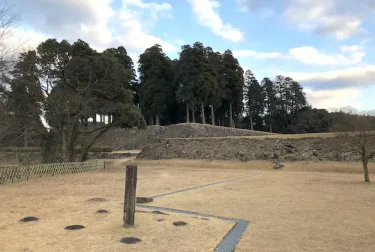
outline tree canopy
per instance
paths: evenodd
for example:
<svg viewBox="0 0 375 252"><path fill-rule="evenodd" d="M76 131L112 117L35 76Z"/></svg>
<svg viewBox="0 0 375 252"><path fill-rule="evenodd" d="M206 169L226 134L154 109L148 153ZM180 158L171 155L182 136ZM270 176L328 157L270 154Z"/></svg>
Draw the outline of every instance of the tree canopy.
<svg viewBox="0 0 375 252"><path fill-rule="evenodd" d="M4 133L0 139L0 144L23 145L39 145L43 147L45 162L85 160L89 149L99 137L113 127L130 128L134 127L143 128L147 119L149 125L162 125L185 122L197 122L230 127L237 127L281 133L304 133L354 130L351 124L361 118L375 129L375 117L363 117L342 112L330 113L323 109L315 109L308 104L302 85L288 76L265 77L259 82L251 70L245 72L230 50L218 52L200 42L182 46L178 59L171 60L164 52L160 44L149 47L139 57L137 74L134 64L125 47L110 48L98 52L82 39L70 44L67 40L46 39L34 50L21 53L13 68L3 73L0 88L0 131Z"/></svg>

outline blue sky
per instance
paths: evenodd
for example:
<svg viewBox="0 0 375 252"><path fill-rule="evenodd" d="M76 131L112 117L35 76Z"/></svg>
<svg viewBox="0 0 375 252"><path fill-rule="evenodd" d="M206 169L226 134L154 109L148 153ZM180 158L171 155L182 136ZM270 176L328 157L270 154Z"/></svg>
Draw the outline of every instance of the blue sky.
<svg viewBox="0 0 375 252"><path fill-rule="evenodd" d="M351 106L361 110L375 110L373 99L375 92L374 34L375 20L375 0L361 0L361 6L354 0L186 0L35 0L13 0L15 12L21 13L21 22L15 33L26 42L27 48L35 47L40 41L50 37L65 38L72 42L80 38L99 50L115 46L123 45L136 63L139 54L155 43L161 44L168 55L172 58L176 58L182 44L191 44L198 40L217 51L231 49L240 62L243 68L252 70L260 81L264 77L274 78L278 74L284 74L298 81L304 86L310 104L320 108L336 108Z"/></svg>

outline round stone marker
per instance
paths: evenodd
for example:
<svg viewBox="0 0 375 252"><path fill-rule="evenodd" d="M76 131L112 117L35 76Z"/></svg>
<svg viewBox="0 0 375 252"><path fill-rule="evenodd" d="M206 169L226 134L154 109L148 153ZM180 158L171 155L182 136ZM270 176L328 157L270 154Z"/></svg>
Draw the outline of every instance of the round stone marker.
<svg viewBox="0 0 375 252"><path fill-rule="evenodd" d="M187 223L182 221L177 221L179 222L173 222L173 225L176 226L183 226L187 225Z"/></svg>
<svg viewBox="0 0 375 252"><path fill-rule="evenodd" d="M97 213L104 214L104 213L108 213L108 211L106 210L100 209L102 210L98 210Z"/></svg>
<svg viewBox="0 0 375 252"><path fill-rule="evenodd" d="M141 239L133 237L125 237L120 240L121 243L130 244L135 244L141 242Z"/></svg>
<svg viewBox="0 0 375 252"><path fill-rule="evenodd" d="M20 222L34 222L39 220L37 217L29 216L27 217L26 217L20 220Z"/></svg>
<svg viewBox="0 0 375 252"><path fill-rule="evenodd" d="M68 230L77 230L85 228L83 225L69 225L71 226L66 226L65 229Z"/></svg>

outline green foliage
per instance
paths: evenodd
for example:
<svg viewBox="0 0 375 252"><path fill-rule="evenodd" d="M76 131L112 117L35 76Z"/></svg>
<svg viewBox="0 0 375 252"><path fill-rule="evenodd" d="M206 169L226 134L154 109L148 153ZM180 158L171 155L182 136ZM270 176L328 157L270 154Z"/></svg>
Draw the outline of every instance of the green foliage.
<svg viewBox="0 0 375 252"><path fill-rule="evenodd" d="M251 123L256 125L256 129L262 128L263 120L262 116L264 112L265 94L264 90L250 70L246 70L244 79L245 87L244 97L245 101L245 107L246 113L249 118ZM251 124L249 128L252 128Z"/></svg>
<svg viewBox="0 0 375 252"><path fill-rule="evenodd" d="M168 118L168 107L173 104L175 104L175 94L176 88L174 84L174 67L171 60L164 53L160 45L154 45L146 50L139 58L140 89L141 96L140 101L143 115L147 118L155 115L160 118Z"/></svg>
<svg viewBox="0 0 375 252"><path fill-rule="evenodd" d="M235 58L230 50L226 50L223 55L224 75L225 98L226 106L230 103L234 104L233 105L234 114L238 114L242 112L243 105L244 77L244 72L237 59Z"/></svg>
<svg viewBox="0 0 375 252"><path fill-rule="evenodd" d="M310 107L304 107L295 113L291 121L286 130L286 133L296 134L305 133L314 133L329 132L332 122L332 118L327 110L323 109L313 109Z"/></svg>
<svg viewBox="0 0 375 252"><path fill-rule="evenodd" d="M63 39L60 43L55 39L48 39L39 45L36 52L32 51L21 55L20 59L8 79L10 87L6 94L9 107L19 122L32 122L34 128L41 134L42 144L45 160L52 161L58 159L62 161L73 161L76 153L75 146L82 145L83 152L87 153L99 136L113 127L145 127L145 122L138 109L134 106L131 82L134 76L131 59L127 56L126 51L123 47L116 49L109 49L102 53L95 52L86 42L79 40L72 45ZM98 128L92 129L87 128L88 118L98 114L113 116L114 120L110 123ZM42 111L48 125L48 129L41 121L40 116ZM85 139L84 143L80 139Z"/></svg>

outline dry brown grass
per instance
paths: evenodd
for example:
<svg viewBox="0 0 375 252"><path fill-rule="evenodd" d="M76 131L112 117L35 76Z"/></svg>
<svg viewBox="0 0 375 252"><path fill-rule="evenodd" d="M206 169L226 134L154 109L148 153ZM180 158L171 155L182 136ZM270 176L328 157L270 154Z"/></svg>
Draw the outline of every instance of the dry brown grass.
<svg viewBox="0 0 375 252"><path fill-rule="evenodd" d="M290 139L311 138L321 138L336 137L338 133L309 133L307 134L273 134L257 136L235 136L215 137L210 137L190 138L168 138L172 140L174 139L182 140L194 140L215 139Z"/></svg>
<svg viewBox="0 0 375 252"><path fill-rule="evenodd" d="M287 163L283 170L271 170L272 163L259 161L249 162L182 160L137 161L139 165L137 196L150 196L195 186L247 175L252 175L248 178L157 199L151 204L234 218L246 219L252 221L235 251L375 251L375 183L363 183L360 163L317 163L309 162ZM231 228L231 224L213 219L206 221L176 214L168 216L145 213L136 213L136 229L122 229L122 204L124 185L124 160L108 161L105 171L38 179L13 185L1 186L0 203L0 251L121 251L125 250L138 251L212 251ZM133 236L142 239L141 243L134 245L119 244L119 240L126 236ZM26 216L35 216L40 218L40 222L23 224L17 221ZM64 226L81 223L87 228L79 231L65 231ZM190 223L183 227L173 227L172 221L184 221ZM107 198L106 202L86 202L93 197ZM111 212L107 215L99 215L95 213L100 208ZM375 173L373 164L369 172ZM165 222L157 222L161 217Z"/></svg>
<svg viewBox="0 0 375 252"><path fill-rule="evenodd" d="M136 160L137 163L154 167L161 168L166 167L176 169L192 169L209 171L213 169L216 171L225 172L240 172L242 173L251 170L265 170L269 171L273 167L273 163L269 161L251 161L245 162L234 160L192 160L173 159L169 160ZM344 173L362 174L362 164L359 162L322 162L302 161L300 162L282 162L286 166L284 170L291 171L317 172ZM369 163L369 171L375 175L375 163Z"/></svg>
<svg viewBox="0 0 375 252"><path fill-rule="evenodd" d="M191 218L190 216L174 214L169 216L140 213L136 213L136 229L122 229L122 207L124 188L124 161L113 161L106 164L107 170L100 172L94 172L37 179L30 181L1 187L0 202L0 251L101 251L161 251L209 251L216 247L234 224L213 219L209 221ZM138 196L150 196L193 186L227 179L228 174L220 174L214 175L209 171L205 172L183 171L168 169L160 169L141 166L138 172ZM119 244L120 239L127 236L133 236L142 239L141 243L134 245ZM65 231L64 226L79 224L86 226L85 230L73 231ZM35 223L20 223L19 220L27 216L34 216L41 219ZM176 227L171 224L175 221L185 221L189 225L182 227ZM107 198L107 202L86 202L95 197ZM99 215L95 212L100 209L109 210L109 215ZM163 222L157 222L161 218L166 220ZM238 173L230 176L237 177Z"/></svg>
<svg viewBox="0 0 375 252"><path fill-rule="evenodd" d="M248 171L253 177L231 183L222 184L193 191L186 192L182 195L173 195L159 199L152 204L168 207L250 220L250 224L239 244L236 251L357 251L375 251L375 215L373 210L375 206L375 184L363 183L362 174L329 173L297 171L296 165L291 172L289 163L284 170L265 170L262 163L253 162L254 169ZM339 163L319 164L328 167L343 166ZM255 169L258 163L263 166L258 166L262 171ZM219 162L215 161L212 165L217 167ZM228 167L228 163L224 163L223 167ZM349 169L348 165L344 165Z"/></svg>

